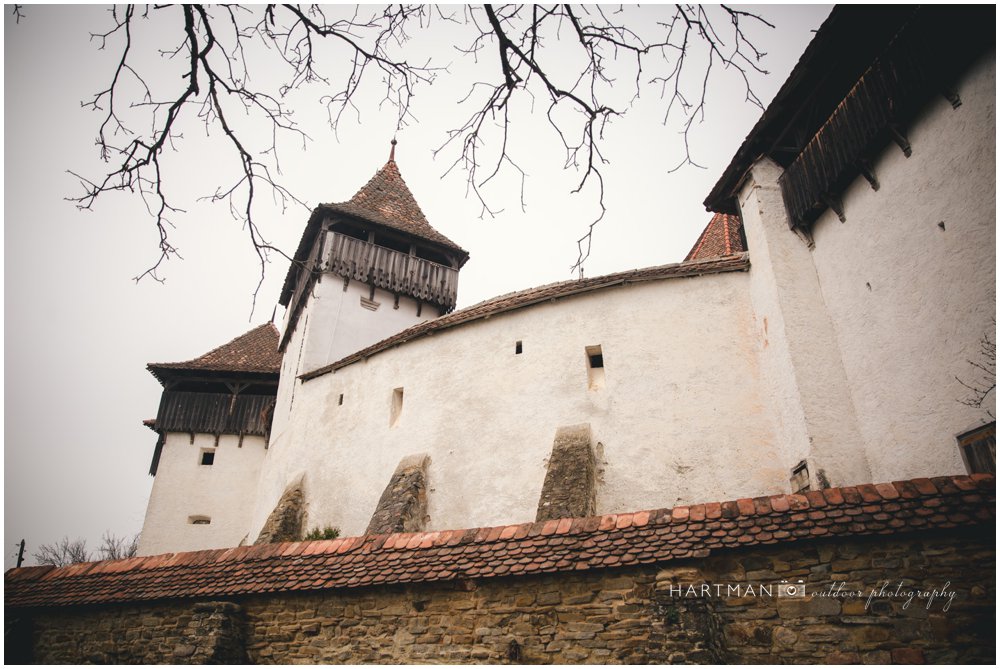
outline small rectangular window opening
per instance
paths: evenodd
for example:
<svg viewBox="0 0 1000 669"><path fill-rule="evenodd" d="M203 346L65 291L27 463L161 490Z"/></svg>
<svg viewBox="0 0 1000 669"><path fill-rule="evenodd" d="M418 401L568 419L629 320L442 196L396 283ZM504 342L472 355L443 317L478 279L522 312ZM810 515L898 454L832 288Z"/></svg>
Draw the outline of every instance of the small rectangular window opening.
<svg viewBox="0 0 1000 669"><path fill-rule="evenodd" d="M188 516L188 523L194 525L207 525L211 523L211 517L206 516L195 515L197 516Z"/></svg>
<svg viewBox="0 0 1000 669"><path fill-rule="evenodd" d="M602 347L599 344L594 346L586 346L585 353L587 359L588 375L588 387L593 390L601 388L604 384L605 377Z"/></svg>
<svg viewBox="0 0 1000 669"><path fill-rule="evenodd" d="M988 424L962 434L957 439L960 450L968 472L973 473L995 474L995 449L996 445L995 432L995 421Z"/></svg>
<svg viewBox="0 0 1000 669"><path fill-rule="evenodd" d="M393 390L390 418L390 427L394 427L398 425L403 405L404 389L401 387Z"/></svg>
<svg viewBox="0 0 1000 669"><path fill-rule="evenodd" d="M522 354L523 350L522 341L518 340L515 344L515 354L518 355Z"/></svg>
<svg viewBox="0 0 1000 669"><path fill-rule="evenodd" d="M342 394L339 394L338 402L338 406L344 405L343 404L344 398L344 394L340 393Z"/></svg>
<svg viewBox="0 0 1000 669"><path fill-rule="evenodd" d="M206 449L201 451L201 457L200 464L204 466L210 466L214 464L215 451L213 450Z"/></svg>
<svg viewBox="0 0 1000 669"><path fill-rule="evenodd" d="M797 493L809 490L810 486L809 473L807 463L804 459L798 463L792 470L790 480L791 488L793 492Z"/></svg>

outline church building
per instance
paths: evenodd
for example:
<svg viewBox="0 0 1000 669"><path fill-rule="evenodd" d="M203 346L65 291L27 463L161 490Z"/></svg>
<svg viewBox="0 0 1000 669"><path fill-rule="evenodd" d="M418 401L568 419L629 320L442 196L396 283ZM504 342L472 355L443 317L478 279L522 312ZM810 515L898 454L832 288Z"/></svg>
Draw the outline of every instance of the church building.
<svg viewBox="0 0 1000 669"><path fill-rule="evenodd" d="M854 5L835 8L704 201L710 221L682 262L538 286L456 310L459 275L470 255L427 221L395 155L350 200L314 209L285 279L281 328L266 323L190 361L148 365L164 390L155 420L154 481L137 558L13 569L5 574L5 661L52 663L919 664L996 663L995 335L996 269L995 7Z"/></svg>
<svg viewBox="0 0 1000 669"><path fill-rule="evenodd" d="M883 13L862 26L850 27L851 10L834 12L705 201L714 215L683 262L531 288L455 311L460 271L470 254L431 226L404 180L393 149L386 164L349 201L317 206L308 221L283 285L283 326L263 325L192 361L148 366L165 390L152 427L159 435L151 471L156 477L140 545L145 554L300 539L310 530L333 526L346 535L500 525L563 516L584 516L993 468L992 396L979 408L966 401L982 340L992 338L995 289L994 69L981 44L948 42L962 27L934 9ZM842 35L854 31L857 46L843 59ZM938 47L923 47L929 31L936 31Z"/></svg>

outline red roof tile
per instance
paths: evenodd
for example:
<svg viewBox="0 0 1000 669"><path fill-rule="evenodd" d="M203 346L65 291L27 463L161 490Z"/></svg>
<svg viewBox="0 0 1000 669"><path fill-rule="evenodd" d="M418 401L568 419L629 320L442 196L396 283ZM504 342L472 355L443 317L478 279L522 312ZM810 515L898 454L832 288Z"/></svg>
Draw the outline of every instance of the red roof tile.
<svg viewBox="0 0 1000 669"><path fill-rule="evenodd" d="M685 258L685 261L700 260L722 257L741 253L747 251L743 241L741 220L738 216L730 214L716 213L701 234L694 246Z"/></svg>
<svg viewBox="0 0 1000 669"><path fill-rule="evenodd" d="M714 551L814 537L884 534L995 523L995 479L990 474L932 479L911 488L901 481L891 485L896 492L905 487L914 495L894 497L885 485L863 486L869 502L846 494L817 496L779 495L765 498L770 505L729 502L703 505L708 522L701 519L701 505L569 521L559 520L491 528L359 537L324 541L242 547L83 564L63 568L35 567L8 570L5 575L5 607L59 606L244 595L295 590L317 590L444 580L483 578L507 572L529 574L643 564L692 557L706 557Z"/></svg>
<svg viewBox="0 0 1000 669"><path fill-rule="evenodd" d="M438 318L421 323L331 364L302 375L301 379L308 380L341 368L417 338L442 330L539 303L602 289L661 279L692 277L708 274L748 270L749 261L745 253L727 258L677 263L616 273L592 278L563 281L499 296Z"/></svg>
<svg viewBox="0 0 1000 669"><path fill-rule="evenodd" d="M197 358L185 362L165 363L150 363L146 366L157 378L161 378L162 370L197 370L227 372L241 372L278 374L281 366L281 355L278 351L278 331L272 323L266 323Z"/></svg>

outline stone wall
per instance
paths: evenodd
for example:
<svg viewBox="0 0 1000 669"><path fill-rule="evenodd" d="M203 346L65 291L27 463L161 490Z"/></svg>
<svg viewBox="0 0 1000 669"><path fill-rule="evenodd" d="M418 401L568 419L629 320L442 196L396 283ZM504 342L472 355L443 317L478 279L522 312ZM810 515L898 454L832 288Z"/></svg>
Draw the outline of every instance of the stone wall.
<svg viewBox="0 0 1000 669"><path fill-rule="evenodd" d="M535 520L540 521L565 518L594 516L596 512L597 465L592 443L591 429L588 422L580 425L561 427L557 430L539 502Z"/></svg>
<svg viewBox="0 0 1000 669"><path fill-rule="evenodd" d="M303 533L304 497L301 480L288 487L283 494L278 503L267 519L254 544L263 544L302 540Z"/></svg>
<svg viewBox="0 0 1000 669"><path fill-rule="evenodd" d="M264 594L235 598L232 603L170 603L7 612L8 646L22 633L32 635L35 662L171 662L242 661L257 663L419 663L442 662L500 663L863 662L868 663L993 662L995 658L995 556L993 527L982 526L899 536L806 541L725 551L708 557L627 568L286 594ZM797 585L800 579L808 592L804 598L777 596L777 586L784 581ZM723 588L722 596L693 597L688 586L703 594L702 584ZM908 590L929 591L940 591L931 602L917 594L907 606ZM744 590L769 586L774 595L751 596ZM742 586L741 593L726 594L729 584ZM869 599L873 588L884 592Z"/></svg>
<svg viewBox="0 0 1000 669"><path fill-rule="evenodd" d="M427 519L427 479L429 459L425 454L415 454L402 459L384 490L367 528L366 534L390 534L396 532L418 532L424 529Z"/></svg>
<svg viewBox="0 0 1000 669"><path fill-rule="evenodd" d="M112 607L86 610L74 609L26 617L22 621L30 620L34 642L33 656L27 657L23 652L17 659L5 654L5 662L13 661L56 664L233 664L246 663L245 624L241 607L231 602L172 602L138 606ZM17 634L21 629L7 634Z"/></svg>

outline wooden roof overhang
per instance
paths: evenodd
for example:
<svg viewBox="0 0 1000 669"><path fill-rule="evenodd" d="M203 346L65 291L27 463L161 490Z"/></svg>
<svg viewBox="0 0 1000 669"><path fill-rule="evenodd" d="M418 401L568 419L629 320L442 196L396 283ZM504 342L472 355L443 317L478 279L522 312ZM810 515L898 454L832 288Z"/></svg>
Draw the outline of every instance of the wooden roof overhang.
<svg viewBox="0 0 1000 669"><path fill-rule="evenodd" d="M161 364L148 364L147 369L165 388L178 382L223 383L227 382L258 385L272 385L277 386L280 374L276 371L254 371L223 369L189 368L169 366Z"/></svg>
<svg viewBox="0 0 1000 669"><path fill-rule="evenodd" d="M766 156L786 169L780 182L791 226L807 232L814 220L829 206L842 216L838 200L839 193L861 173L877 188L877 177L871 172L869 159L889 141L896 140L906 152L904 127L934 95L948 94L948 86L976 57L995 44L993 9L972 7L837 6L831 14L706 199L705 206L711 211L738 213L735 196L752 164Z"/></svg>
<svg viewBox="0 0 1000 669"><path fill-rule="evenodd" d="M167 432L218 435L227 434L240 436L259 436L268 437L276 399L279 375L272 372L245 372L226 370L187 369L148 365L149 369L164 387L156 418L142 421L144 425L158 434L148 474L156 476ZM206 388L225 386L225 392L197 389L202 383Z"/></svg>

